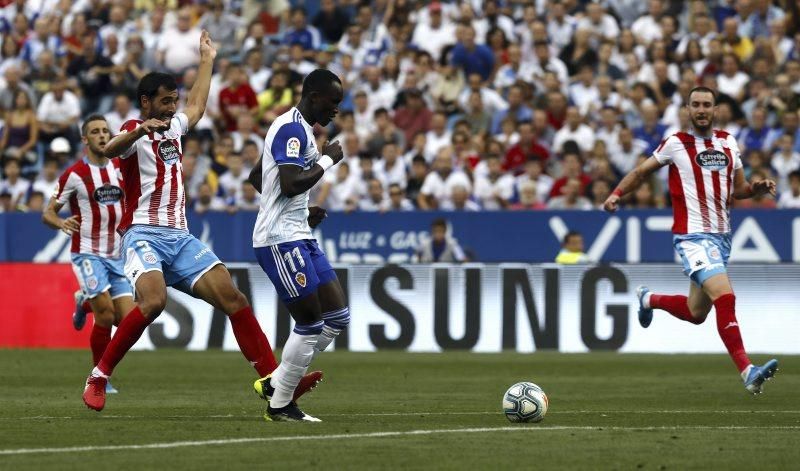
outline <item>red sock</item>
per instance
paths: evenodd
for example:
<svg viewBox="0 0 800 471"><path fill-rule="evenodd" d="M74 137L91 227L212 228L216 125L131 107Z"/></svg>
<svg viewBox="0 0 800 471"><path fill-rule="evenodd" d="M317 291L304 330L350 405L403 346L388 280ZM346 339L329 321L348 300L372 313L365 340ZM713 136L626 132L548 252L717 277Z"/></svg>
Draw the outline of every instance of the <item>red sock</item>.
<svg viewBox="0 0 800 471"><path fill-rule="evenodd" d="M728 293L718 298L714 303L716 310L717 328L720 336L730 355L740 372L750 365L750 361L745 351L738 323L735 314L735 302L736 296L732 293Z"/></svg>
<svg viewBox="0 0 800 471"><path fill-rule="evenodd" d="M111 328L101 326L95 323L90 336L90 344L92 352L94 366L96 366L102 357L111 339Z"/></svg>
<svg viewBox="0 0 800 471"><path fill-rule="evenodd" d="M143 316L138 305L119 323L117 331L111 340L97 366L100 371L110 377L114 368L141 336L151 320Z"/></svg>
<svg viewBox="0 0 800 471"><path fill-rule="evenodd" d="M241 350L246 359L254 366L260 376L265 377L277 368L277 363L268 340L261 328L250 306L248 306L229 316L231 323L234 335Z"/></svg>
<svg viewBox="0 0 800 471"><path fill-rule="evenodd" d="M693 317L688 306L688 299L686 296L678 295L662 295L652 294L650 298L650 306L654 309L660 309L666 311L677 318L694 324L701 324L702 320L697 319Z"/></svg>

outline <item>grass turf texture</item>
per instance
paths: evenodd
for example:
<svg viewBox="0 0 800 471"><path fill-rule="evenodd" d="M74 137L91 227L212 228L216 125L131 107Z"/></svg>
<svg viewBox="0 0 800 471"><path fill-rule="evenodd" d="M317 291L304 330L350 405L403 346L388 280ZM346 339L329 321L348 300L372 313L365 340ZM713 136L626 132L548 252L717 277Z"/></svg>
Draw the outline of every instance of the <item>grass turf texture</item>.
<svg viewBox="0 0 800 471"><path fill-rule="evenodd" d="M84 379L89 370L89 354L83 351L0 350L0 469L128 469L159 468L228 469L236 468L299 469L314 467L330 469L382 469L389 468L466 469L553 468L570 469L795 469L800 459L800 408L795 400L800 389L800 357L781 357L781 370L760 397L747 395L727 355L669 356L600 354L566 355L552 353L518 354L325 353L313 365L327 373L324 384L300 401L305 411L324 420L320 424L268 423L262 419L264 404L252 391L253 372L237 352L133 351L117 370L113 381L121 394L109 397L104 412L89 411L80 400ZM510 424L500 412L501 395L509 385L526 379L541 385L550 397L550 411L541 424ZM8 455L1 450L155 444L226 439L223 443L163 448L96 450ZM404 434L409 431L453 430L486 429L477 431ZM283 439L320 435L325 439ZM256 439L238 443L226 441L239 438ZM386 436L368 435L388 431Z"/></svg>

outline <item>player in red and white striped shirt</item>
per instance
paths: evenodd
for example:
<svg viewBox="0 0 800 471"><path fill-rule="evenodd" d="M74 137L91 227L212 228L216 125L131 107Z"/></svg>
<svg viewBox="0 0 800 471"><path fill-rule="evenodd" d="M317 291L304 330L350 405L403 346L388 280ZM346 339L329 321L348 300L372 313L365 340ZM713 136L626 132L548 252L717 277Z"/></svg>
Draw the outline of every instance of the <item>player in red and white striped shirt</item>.
<svg viewBox="0 0 800 471"><path fill-rule="evenodd" d="M735 313L735 298L726 269L730 251L731 229L729 209L733 198L744 199L768 193L775 195L775 182L770 180L748 183L745 177L736 140L726 132L712 129L716 106L716 94L708 87L695 87L688 95L687 106L692 124L691 131L676 133L665 139L651 157L625 176L605 203L605 210L612 212L617 209L620 198L636 189L643 180L664 165L669 165L669 187L674 215L673 231L675 248L683 260L684 272L691 279L689 296L652 294L647 287L641 286L636 290L640 303L639 322L645 329L652 322L652 309L662 309L679 319L695 324L704 322L712 306L715 307L718 332L730 355L739 370L747 390L754 394L762 392L762 383L773 376L777 370L777 360L773 359L761 366L752 365L746 353Z"/></svg>
<svg viewBox="0 0 800 471"><path fill-rule="evenodd" d="M83 400L87 406L98 411L103 409L105 402L105 386L116 365L141 336L148 325L164 310L167 299L167 286L173 286L204 300L227 314L231 322L234 335L244 355L262 377L271 373L277 366L272 350L246 298L234 285L229 272L210 249L188 232L185 211L185 194L183 186L181 137L201 119L205 110L216 51L207 32L203 31L199 44L200 62L196 81L189 94L184 112L176 113L178 100L177 85L173 76L155 72L144 75L138 86L137 93L144 121L132 120L123 124L122 132L107 144L104 151L105 155L120 155L126 198L125 209L118 229L121 235L126 276L136 291L136 304L120 325L102 357L87 379ZM322 374L316 371L308 376L295 391L295 398L315 386Z"/></svg>
<svg viewBox="0 0 800 471"><path fill-rule="evenodd" d="M116 230L122 215L124 195L116 161L105 157L103 151L111 136L106 119L99 115L92 115L85 120L82 126L82 140L86 148L86 155L66 170L60 178L54 195L43 215L43 221L52 228L59 229L72 236L71 255L74 271L84 297L88 298L94 317L94 324L90 339L90 343L95 367L99 361L111 339L112 324L117 324L133 307L132 289L124 273L124 264L119 251L120 237ZM66 203L70 208L71 216L63 220L57 214ZM116 392L111 387L108 392Z"/></svg>

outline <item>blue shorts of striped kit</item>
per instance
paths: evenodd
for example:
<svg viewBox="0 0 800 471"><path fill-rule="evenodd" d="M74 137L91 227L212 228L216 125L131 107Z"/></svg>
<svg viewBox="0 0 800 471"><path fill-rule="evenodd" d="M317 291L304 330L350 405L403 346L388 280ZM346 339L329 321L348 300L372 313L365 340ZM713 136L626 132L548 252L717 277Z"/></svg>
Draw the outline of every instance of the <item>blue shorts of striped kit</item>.
<svg viewBox="0 0 800 471"><path fill-rule="evenodd" d="M255 248L256 256L260 265L271 281L275 288L280 299L285 303L295 302L317 291L319 286L336 280L336 275L324 253L314 239L305 239L268 246Z"/></svg>
<svg viewBox="0 0 800 471"><path fill-rule="evenodd" d="M162 271L167 286L173 286L189 294L198 280L212 268L221 262L209 247L186 230L157 226L133 225L125 233L122 240L122 248L125 255L125 273L133 287L142 274L151 271Z"/></svg>
<svg viewBox="0 0 800 471"><path fill-rule="evenodd" d="M124 273L124 264L122 259L104 258L96 255L73 253L71 257L73 270L79 283L80 289L87 298L92 299L104 292L109 291L112 299L124 296L132 296L133 292L130 284Z"/></svg>
<svg viewBox="0 0 800 471"><path fill-rule="evenodd" d="M731 249L731 233L692 233L674 236L673 243L675 249L683 261L683 271L697 286L701 286L706 280L715 275L727 272L727 266Z"/></svg>

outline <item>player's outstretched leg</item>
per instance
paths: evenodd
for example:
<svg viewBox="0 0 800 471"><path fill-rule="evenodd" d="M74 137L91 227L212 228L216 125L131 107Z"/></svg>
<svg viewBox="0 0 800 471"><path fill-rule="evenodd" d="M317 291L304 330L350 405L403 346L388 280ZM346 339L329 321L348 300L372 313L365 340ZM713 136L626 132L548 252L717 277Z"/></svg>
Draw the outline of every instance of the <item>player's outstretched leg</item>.
<svg viewBox="0 0 800 471"><path fill-rule="evenodd" d="M166 304L166 286L162 273L158 271L150 271L140 275L136 282L137 298L140 302L121 321L115 334L112 338L97 365L87 379L83 399L87 407L99 411L103 409L105 404L105 388L109 377L118 363L141 336L146 328L158 314L162 312Z"/></svg>
<svg viewBox="0 0 800 471"><path fill-rule="evenodd" d="M639 313L639 319L641 326L647 328L652 320L652 309L664 310L676 318L697 325L702 324L705 320L712 303L699 286L692 284L689 296L677 295L664 295L652 293L647 286L639 286L636 291L640 306Z"/></svg>
<svg viewBox="0 0 800 471"><path fill-rule="evenodd" d="M742 373L742 377L747 391L753 394L760 394L762 391L762 386L765 381L769 380L775 375L778 370L778 360L773 359L761 366L749 365Z"/></svg>
<svg viewBox="0 0 800 471"><path fill-rule="evenodd" d="M234 286L229 273L223 264L218 264L202 276L193 287L193 293L197 296L228 314L236 340L244 356L253 366L261 377L255 384L256 391L264 400L269 400L269 393L262 383L269 382L268 376L277 368L277 362L268 340L260 326L245 296ZM295 392L296 399L312 389L321 381L322 372L314 372L303 377Z"/></svg>

